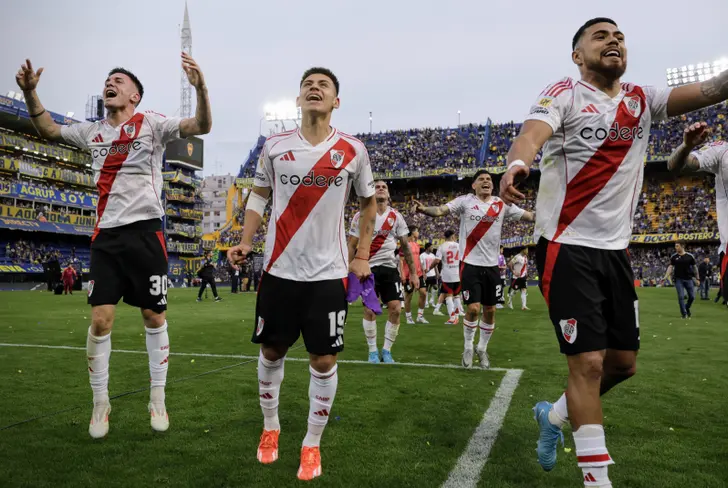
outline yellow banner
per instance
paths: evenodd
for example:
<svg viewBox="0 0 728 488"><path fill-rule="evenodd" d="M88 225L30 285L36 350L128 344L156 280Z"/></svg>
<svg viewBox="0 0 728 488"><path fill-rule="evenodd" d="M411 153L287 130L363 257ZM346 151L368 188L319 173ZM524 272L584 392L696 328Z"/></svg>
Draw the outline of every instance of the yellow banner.
<svg viewBox="0 0 728 488"><path fill-rule="evenodd" d="M678 241L694 242L699 241L716 241L720 240L720 236L718 232L701 232L699 233L677 233L655 234L636 234L631 236L631 243L642 243L646 244L665 243L670 243Z"/></svg>
<svg viewBox="0 0 728 488"><path fill-rule="evenodd" d="M11 172L19 172L19 161L14 160L6 158L2 158L0 161L0 170L3 170Z"/></svg>
<svg viewBox="0 0 728 488"><path fill-rule="evenodd" d="M51 167L23 161L19 161L12 159L4 158L0 160L0 170L23 174L29 176L91 187L95 186L93 178L90 174L85 174L80 171L57 167Z"/></svg>
<svg viewBox="0 0 728 488"><path fill-rule="evenodd" d="M236 187L239 188L252 188L254 183L254 178L237 178L236 181Z"/></svg>
<svg viewBox="0 0 728 488"><path fill-rule="evenodd" d="M47 222L62 224L69 224L84 227L94 227L95 223L95 217L54 212L42 212L32 208L23 208L11 206L0 205L0 217L10 218L34 221Z"/></svg>
<svg viewBox="0 0 728 488"><path fill-rule="evenodd" d="M30 140L18 135L6 134L0 134L0 146L13 147L19 147L28 151L40 153L52 157L56 157L62 160L84 163L91 163L90 155L57 146L45 144Z"/></svg>

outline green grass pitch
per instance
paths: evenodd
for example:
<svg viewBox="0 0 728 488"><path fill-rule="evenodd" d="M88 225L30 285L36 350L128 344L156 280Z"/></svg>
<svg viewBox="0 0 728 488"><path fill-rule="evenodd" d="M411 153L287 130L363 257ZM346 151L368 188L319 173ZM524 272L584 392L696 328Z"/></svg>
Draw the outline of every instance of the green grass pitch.
<svg viewBox="0 0 728 488"><path fill-rule="evenodd" d="M0 346L0 427L54 412L67 411L0 431L0 487L277 487L302 485L295 479L308 410L308 370L305 362L287 361L281 395L281 451L279 461L269 467L258 464L255 455L262 425L257 395L256 361L215 355L257 355L257 348L249 342L253 327L255 294L231 295L223 289L224 302L194 302L195 290L171 289L168 315L172 352L193 354L171 356L166 400L172 426L166 434L152 433L146 410L148 392L142 391L112 400L111 428L108 438L94 442L87 434L91 398L84 350ZM609 471L615 487L643 488L728 487L728 411L725 398L728 385L728 310L711 302L695 302L692 321L680 320L674 289L639 289L642 343L637 376L603 398L607 444L616 464ZM322 443L323 476L312 484L323 487L439 487L448 479L501 383L505 372L407 366L342 363L339 370L339 389ZM538 289L530 289L529 311L499 310L489 349L492 366L525 370L476 487L503 488L582 487L569 428L565 430L566 450L560 448L557 468L545 474L535 460L536 429L530 408L540 399L555 400L565 387L566 369ZM90 315L83 293L62 297L40 292L0 293L0 343L84 347ZM426 310L430 325L402 325L393 353L396 361L426 364L459 364L462 347L462 326L449 326ZM147 355L115 351L111 357L111 396L148 387ZM146 351L140 312L120 304L112 337L113 350ZM367 352L361 324L362 309L358 303L350 308L341 360L366 360ZM292 350L289 357L306 358L304 349ZM378 338L381 349L384 321L380 317Z"/></svg>

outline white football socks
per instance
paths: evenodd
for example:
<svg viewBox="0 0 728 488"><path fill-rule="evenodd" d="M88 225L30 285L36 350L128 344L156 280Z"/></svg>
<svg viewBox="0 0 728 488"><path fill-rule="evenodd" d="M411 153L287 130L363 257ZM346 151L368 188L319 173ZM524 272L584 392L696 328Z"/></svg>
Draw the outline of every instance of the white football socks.
<svg viewBox="0 0 728 488"><path fill-rule="evenodd" d="M424 309L420 308L418 308L418 314L417 312L418 317L423 317L424 313Z"/></svg>
<svg viewBox="0 0 728 488"><path fill-rule="evenodd" d="M400 324L393 324L388 320L385 326L385 339L383 347L383 350L391 351L391 348L395 342L397 337Z"/></svg>
<svg viewBox="0 0 728 488"><path fill-rule="evenodd" d="M338 382L337 365L334 365L332 369L325 373L319 373L310 366L310 373L311 375L309 389L310 407L308 419L308 430L303 442L303 446L310 447L319 447L322 434L327 424L336 393Z"/></svg>
<svg viewBox="0 0 728 488"><path fill-rule="evenodd" d="M377 326L376 321L369 321L363 318L363 327L365 335L367 342L369 352L377 352Z"/></svg>
<svg viewBox="0 0 728 488"><path fill-rule="evenodd" d="M454 307L454 302L453 297L449 296L445 298L448 314L450 316L452 316L455 311L456 311Z"/></svg>
<svg viewBox="0 0 728 488"><path fill-rule="evenodd" d="M526 308L527 304L527 291L526 289L522 289L521 292L521 300L522 308Z"/></svg>
<svg viewBox="0 0 728 488"><path fill-rule="evenodd" d="M568 422L568 412L566 392L553 404L553 408L550 410L548 415L550 423L560 428Z"/></svg>
<svg viewBox="0 0 728 488"><path fill-rule="evenodd" d="M168 326L166 321L160 328L153 328L145 327L146 335L146 345L149 359L150 381L151 388L150 395L152 401L157 408L164 407L165 395L164 389L168 370L168 361L170 345L168 333Z"/></svg>
<svg viewBox="0 0 728 488"><path fill-rule="evenodd" d="M464 312L463 306L462 305L460 296L455 296L453 299L455 310L455 311L460 312Z"/></svg>
<svg viewBox="0 0 728 488"><path fill-rule="evenodd" d="M606 448L604 430L602 425L594 424L583 425L573 433L576 451L578 465L582 470L584 477L584 487L592 487L611 488L612 485L608 477L608 465L614 464Z"/></svg>
<svg viewBox="0 0 728 488"><path fill-rule="evenodd" d="M280 430L280 424L278 414L279 397L280 389L284 376L284 358L274 361L270 361L264 357L261 350L259 357L258 366L258 375L260 404L264 419L264 430Z"/></svg>
<svg viewBox="0 0 728 488"><path fill-rule="evenodd" d="M473 350L473 343L476 331L478 327L478 321L471 322L466 320L463 321L464 327L463 326L464 340L464 346L466 350Z"/></svg>
<svg viewBox="0 0 728 488"><path fill-rule="evenodd" d="M494 329L494 324L487 324L481 321L480 323L479 321L480 335L478 349L486 350L489 341L493 333Z"/></svg>
<svg viewBox="0 0 728 488"><path fill-rule="evenodd" d="M109 379L109 362L111 351L111 333L104 336L93 336L89 326L87 340L87 354L90 384L93 394L93 400L95 405L109 403L108 385Z"/></svg>

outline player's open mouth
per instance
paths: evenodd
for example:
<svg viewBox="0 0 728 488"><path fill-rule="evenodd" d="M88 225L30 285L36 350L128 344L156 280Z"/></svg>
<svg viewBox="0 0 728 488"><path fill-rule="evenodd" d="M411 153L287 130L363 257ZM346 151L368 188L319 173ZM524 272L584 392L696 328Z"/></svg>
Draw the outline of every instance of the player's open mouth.
<svg viewBox="0 0 728 488"><path fill-rule="evenodd" d="M305 99L308 101L322 101L322 97L320 95L316 94L311 94Z"/></svg>
<svg viewBox="0 0 728 488"><path fill-rule="evenodd" d="M621 53L619 50L615 49L610 49L601 54L605 57L616 57L621 58Z"/></svg>
<svg viewBox="0 0 728 488"><path fill-rule="evenodd" d="M114 90L108 89L105 92L105 97L108 98L113 98L117 96L117 94Z"/></svg>

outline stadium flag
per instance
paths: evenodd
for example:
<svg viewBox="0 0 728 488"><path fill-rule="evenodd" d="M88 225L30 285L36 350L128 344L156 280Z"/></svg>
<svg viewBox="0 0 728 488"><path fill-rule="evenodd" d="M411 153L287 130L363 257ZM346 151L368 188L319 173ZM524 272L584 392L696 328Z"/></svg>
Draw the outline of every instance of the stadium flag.
<svg viewBox="0 0 728 488"><path fill-rule="evenodd" d="M97 196L90 193L67 191L49 188L44 188L24 183L0 182L0 196L41 202L88 209L95 209L97 204Z"/></svg>

